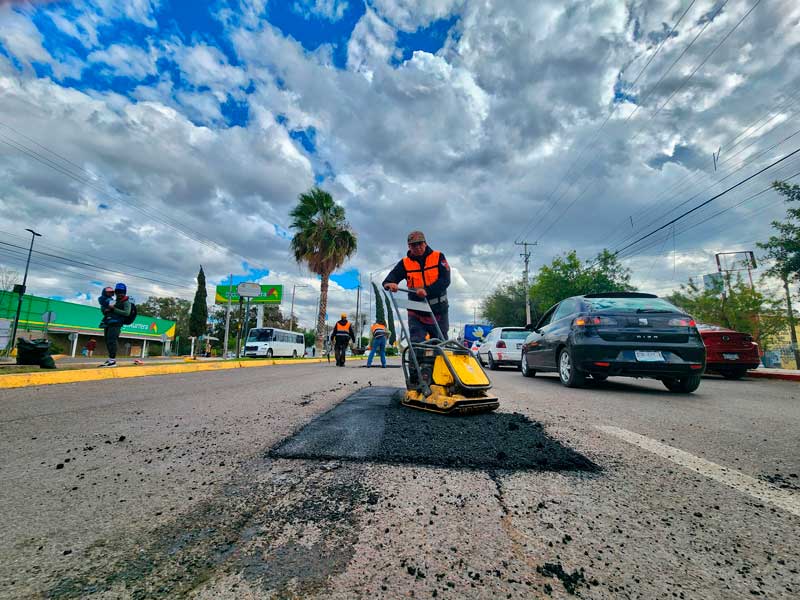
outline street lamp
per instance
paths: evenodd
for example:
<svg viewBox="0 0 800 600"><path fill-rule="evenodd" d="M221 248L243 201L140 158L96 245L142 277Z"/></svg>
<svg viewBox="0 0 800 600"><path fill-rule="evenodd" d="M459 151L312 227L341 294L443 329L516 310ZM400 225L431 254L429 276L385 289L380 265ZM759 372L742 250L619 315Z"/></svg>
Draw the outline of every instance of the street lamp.
<svg viewBox="0 0 800 600"><path fill-rule="evenodd" d="M42 235L29 228L24 229L31 233L32 237L24 273L23 282L21 286L15 286L15 288L18 292L19 296L18 300L18 304L8 347L7 348L7 353L9 355L14 346L16 337L23 299L26 289L27 279L34 241L36 237L41 237Z"/></svg>
<svg viewBox="0 0 800 600"><path fill-rule="evenodd" d="M290 315L290 331L293 331L294 323L294 315L293 313L295 297L295 292L296 288L301 287L311 287L306 284L293 284L292 295Z"/></svg>

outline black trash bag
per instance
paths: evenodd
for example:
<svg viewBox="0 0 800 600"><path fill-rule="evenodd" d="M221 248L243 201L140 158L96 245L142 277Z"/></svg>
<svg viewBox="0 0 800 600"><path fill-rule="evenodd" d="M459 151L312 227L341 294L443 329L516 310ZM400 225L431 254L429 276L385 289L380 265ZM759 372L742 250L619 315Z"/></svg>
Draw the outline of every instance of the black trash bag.
<svg viewBox="0 0 800 600"><path fill-rule="evenodd" d="M56 368L55 362L50 353L51 342L46 339L27 340L22 338L18 338L17 347L17 365L39 365L41 368L52 369Z"/></svg>

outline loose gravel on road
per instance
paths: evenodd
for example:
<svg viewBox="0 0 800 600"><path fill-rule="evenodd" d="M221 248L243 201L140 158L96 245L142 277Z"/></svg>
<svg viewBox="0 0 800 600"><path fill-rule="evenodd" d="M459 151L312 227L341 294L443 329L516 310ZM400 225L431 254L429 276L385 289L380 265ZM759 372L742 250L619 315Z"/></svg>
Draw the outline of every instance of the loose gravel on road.
<svg viewBox="0 0 800 600"><path fill-rule="evenodd" d="M398 369L337 368L322 364L28 388L2 395L0 407L0 598L338 598L779 598L796 598L800 592L800 518L603 432L602 425L625 429L748 475L793 495L800 466L796 432L800 429L799 387L787 382L705 380L695 395L670 395L656 382L619 379L577 390L566 390L551 377L524 378L511 369L490 374L502 403L497 413L446 418L400 407L391 398L402 381Z"/></svg>

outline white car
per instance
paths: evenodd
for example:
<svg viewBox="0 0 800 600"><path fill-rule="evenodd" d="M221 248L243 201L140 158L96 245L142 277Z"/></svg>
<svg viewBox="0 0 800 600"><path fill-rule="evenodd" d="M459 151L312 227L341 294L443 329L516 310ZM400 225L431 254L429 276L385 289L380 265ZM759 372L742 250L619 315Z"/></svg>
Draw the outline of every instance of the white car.
<svg viewBox="0 0 800 600"><path fill-rule="evenodd" d="M519 367L521 360L521 349L524 341L530 332L523 327L495 327L484 339L478 350L478 358L482 364L487 364L491 370L495 370L502 365L511 365Z"/></svg>

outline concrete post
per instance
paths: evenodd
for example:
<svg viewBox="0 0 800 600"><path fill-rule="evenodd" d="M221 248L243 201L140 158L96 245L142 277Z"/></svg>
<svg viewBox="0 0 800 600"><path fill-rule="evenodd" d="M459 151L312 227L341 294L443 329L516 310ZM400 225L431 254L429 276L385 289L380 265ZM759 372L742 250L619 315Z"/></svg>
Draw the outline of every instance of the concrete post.
<svg viewBox="0 0 800 600"><path fill-rule="evenodd" d="M76 351L78 343L79 335L76 331L72 334L74 335L74 339L72 341L71 357L74 358L76 355Z"/></svg>
<svg viewBox="0 0 800 600"><path fill-rule="evenodd" d="M143 342L142 350L141 354L141 358L146 358L147 356L147 346L148 340L144 339Z"/></svg>
<svg viewBox="0 0 800 600"><path fill-rule="evenodd" d="M264 317L265 309L263 304L257 304L257 328L264 328Z"/></svg>

